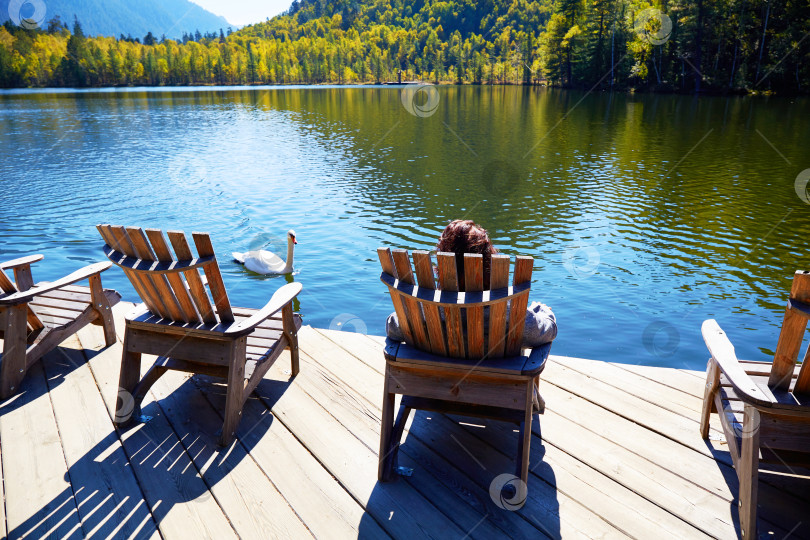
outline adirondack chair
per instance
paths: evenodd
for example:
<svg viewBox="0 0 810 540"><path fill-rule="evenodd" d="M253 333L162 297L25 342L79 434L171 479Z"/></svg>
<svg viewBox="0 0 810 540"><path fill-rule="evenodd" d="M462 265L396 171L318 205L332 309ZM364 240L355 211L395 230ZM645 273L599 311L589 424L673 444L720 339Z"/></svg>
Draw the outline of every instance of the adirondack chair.
<svg viewBox="0 0 810 540"><path fill-rule="evenodd" d="M90 323L103 325L106 345L115 343L115 330L111 309L122 297L115 291L102 288L100 273L112 265L107 262L91 264L55 282L34 284L30 265L43 259L43 255L31 255L0 264L0 336L3 340L3 353L0 359L0 399L6 399L18 391L20 384L31 365L71 335ZM89 280L89 287L72 285L81 280ZM13 270L14 282L5 274L4 270Z"/></svg>
<svg viewBox="0 0 810 540"><path fill-rule="evenodd" d="M226 446L233 441L244 403L285 348L291 351L291 372L293 377L299 372L298 330L302 323L301 316L293 313L292 301L302 289L301 283L290 283L280 288L261 310L231 307L209 236L203 233L192 233L198 256L194 258L184 232L167 232L176 257L171 254L162 230L104 225L96 226L106 244L103 249L108 258L122 269L143 301L126 319L126 324L119 384L120 388L115 423L124 426L140 416L140 405L148 390L168 369L216 376L227 380L226 401L220 444ZM157 355L157 359L141 380L141 354ZM206 292L206 279L214 304Z"/></svg>
<svg viewBox="0 0 810 540"><path fill-rule="evenodd" d="M538 391L539 377L545 366L551 343L520 354L533 265L532 257L516 257L512 286L508 285L510 257L498 254L492 256L489 284L483 281L483 257L479 254L465 254L463 260L465 292L459 292L456 257L453 253L437 253L438 279L436 283L430 253L418 250L413 253L413 268L406 250L379 248L378 254L382 268L381 280L388 288L406 342L387 340L384 353L386 364L378 475L380 482L392 479L397 468L397 454L404 427L413 409L490 418L514 422L521 426L517 452L517 475L524 483L510 499L520 505L526 494L533 415L543 413L545 404ZM400 407L395 423L393 413L396 393L402 395Z"/></svg>
<svg viewBox="0 0 810 540"><path fill-rule="evenodd" d="M711 355L707 370L707 380L700 427L702 438L708 439L711 412L720 412L719 416L739 480L739 513L741 533L744 538L756 538L758 476L761 463L772 463L791 466L810 466L810 348L799 366L796 361L810 314L810 272L797 271L794 277L773 363L738 360L731 342L715 320L706 320L702 326L702 333Z"/></svg>

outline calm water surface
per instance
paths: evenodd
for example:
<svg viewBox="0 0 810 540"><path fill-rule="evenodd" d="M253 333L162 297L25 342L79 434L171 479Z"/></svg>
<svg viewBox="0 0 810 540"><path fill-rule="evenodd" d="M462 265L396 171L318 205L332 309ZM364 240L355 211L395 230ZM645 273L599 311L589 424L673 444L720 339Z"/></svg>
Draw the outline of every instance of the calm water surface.
<svg viewBox="0 0 810 540"><path fill-rule="evenodd" d="M810 268L807 246L810 210L793 188L798 174L809 167L810 103L807 99L727 98L582 93L544 89L440 87L436 109L417 95L417 116L404 107L399 88L339 88L319 87L89 91L21 91L0 93L0 260L38 251L47 257L35 267L35 279L54 279L86 263L104 259L94 225L101 222L212 233L232 304L259 308L287 278L304 283L299 307L308 324L381 334L391 302L378 278L377 246L431 249L442 227L453 218L471 218L486 226L501 252L535 256L533 298L553 306L561 329L553 353L608 360L703 369L708 355L699 332L702 320L715 317L732 338L741 358L771 359L793 271ZM293 227L298 235L294 278L253 275L230 260L230 252L262 247L284 253L286 231ZM130 302L138 299L121 271L114 268L102 275L106 286L118 289Z"/></svg>

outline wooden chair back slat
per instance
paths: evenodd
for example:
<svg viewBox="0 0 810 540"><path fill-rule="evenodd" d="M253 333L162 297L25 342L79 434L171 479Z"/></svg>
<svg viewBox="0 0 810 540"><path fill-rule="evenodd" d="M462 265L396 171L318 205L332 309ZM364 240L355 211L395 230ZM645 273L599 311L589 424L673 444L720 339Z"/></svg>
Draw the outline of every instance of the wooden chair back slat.
<svg viewBox="0 0 810 540"><path fill-rule="evenodd" d="M493 358L498 358L503 356L505 351L506 339L507 320L506 316L507 310L507 302L492 304L489 308L489 321L487 345L487 356ZM509 256L501 254L496 254L491 257L490 279L489 290L507 287L509 282L509 272L510 260Z"/></svg>
<svg viewBox="0 0 810 540"><path fill-rule="evenodd" d="M446 356L447 350L444 334L441 313L438 307L429 303L422 303L421 307L424 314L429 339L430 351L434 354ZM419 287L431 290L435 290L435 281L430 253L426 251L414 251L412 256Z"/></svg>
<svg viewBox="0 0 810 540"><path fill-rule="evenodd" d="M214 302L216 306L220 321L227 323L232 322L235 320L221 274L216 259L203 267ZM214 250L209 235L202 233L192 233L196 248L200 257L215 256Z"/></svg>
<svg viewBox="0 0 810 540"><path fill-rule="evenodd" d="M485 347L484 340L484 308L480 306L466 308L467 338L467 357L480 358L484 356ZM478 292L483 291L483 256L480 254L468 254L463 254L464 260L464 272L465 292Z"/></svg>
<svg viewBox="0 0 810 540"><path fill-rule="evenodd" d="M137 273L127 269L123 269L126 275L149 310L153 313L163 318L168 318L168 313L153 287L147 282ZM103 225L99 225L97 228L108 245L115 250L125 255L137 258L135 250L124 228L119 226Z"/></svg>
<svg viewBox="0 0 810 540"><path fill-rule="evenodd" d="M770 387L785 390L789 388L808 322L807 318L798 311L786 308L768 384ZM790 293L790 300L806 303L810 303L810 271L797 271L794 275ZM810 369L804 361L794 388L794 393L810 393Z"/></svg>
<svg viewBox="0 0 810 540"><path fill-rule="evenodd" d="M410 330L410 326L405 309L400 298L400 295L392 291L390 294L397 316L401 332L408 342L413 342L412 334ZM390 248L377 248L378 255L383 272L395 277L398 277L391 252Z"/></svg>
<svg viewBox="0 0 810 540"><path fill-rule="evenodd" d="M136 273L132 272L125 268L123 268L125 274L128 278L139 296L144 302L147 307L154 313L158 313L156 309L153 309L152 299L148 299L144 288L140 278ZM96 227L105 242L113 249L121 253L126 254L113 232L111 225L107 224L101 224Z"/></svg>
<svg viewBox="0 0 810 540"><path fill-rule="evenodd" d="M205 324L214 325L217 321L212 305L207 294L205 286L197 270L193 269L184 272L184 276L189 286L189 291L193 300L202 319ZM193 258L191 250L184 233L179 231L167 231L167 235L177 257L181 260L189 260Z"/></svg>
<svg viewBox="0 0 810 540"><path fill-rule="evenodd" d="M528 295L523 295L512 300L509 309L509 326L505 354L507 356L514 356L520 354L521 347L523 336L527 305L528 305ZM525 283L530 282L533 268L533 257L517 256L515 262L513 276L513 285L519 285Z"/></svg>
<svg viewBox="0 0 810 540"><path fill-rule="evenodd" d="M449 357L464 358L466 354L464 340L464 334L462 326L461 308L455 307L444 307L445 317L445 324ZM454 292L458 291L457 269L455 259L455 254L440 252L437 255L437 262L439 278L439 286L441 290Z"/></svg>
<svg viewBox="0 0 810 540"><path fill-rule="evenodd" d="M169 273L166 277L179 305L183 320L190 323L196 323L203 322L195 309L194 304L189 295L188 288L182 277L176 273ZM162 231L158 229L148 229L145 231L156 257L160 262L170 262L175 260L169 248Z"/></svg>
<svg viewBox="0 0 810 540"><path fill-rule="evenodd" d="M27 326L29 331L40 330L44 328L44 325L39 317L29 305L27 308ZM12 294L18 292L17 288L8 276L0 268L0 291L7 294Z"/></svg>
<svg viewBox="0 0 810 540"><path fill-rule="evenodd" d="M423 350L429 351L430 347L423 314L418 302L411 297L402 295L402 302L406 312L414 345ZM394 249L392 253L394 263L397 273L397 277L401 283L415 285L413 273L407 251L403 249Z"/></svg>
<svg viewBox="0 0 810 540"><path fill-rule="evenodd" d="M163 303L171 320L178 321L190 322L184 314L175 296L165 275L161 274L141 273L142 279L148 280L159 296ZM157 259L142 228L134 227L127 227L126 231L138 256L142 261L155 262Z"/></svg>

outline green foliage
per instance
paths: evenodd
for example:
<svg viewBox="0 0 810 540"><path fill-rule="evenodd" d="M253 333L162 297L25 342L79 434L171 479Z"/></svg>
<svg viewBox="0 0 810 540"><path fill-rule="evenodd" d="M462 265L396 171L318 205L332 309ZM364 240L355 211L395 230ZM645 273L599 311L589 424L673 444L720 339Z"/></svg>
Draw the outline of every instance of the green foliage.
<svg viewBox="0 0 810 540"><path fill-rule="evenodd" d="M403 80L484 84L551 84L581 88L633 88L678 91L806 91L810 77L810 26L807 0L651 0L503 0L297 0L286 14L236 31L188 35L178 42L149 32L142 38L87 37L57 21L44 25L48 30L27 30L7 23L0 30L0 86L59 86L233 84L344 83L396 81L401 71Z"/></svg>

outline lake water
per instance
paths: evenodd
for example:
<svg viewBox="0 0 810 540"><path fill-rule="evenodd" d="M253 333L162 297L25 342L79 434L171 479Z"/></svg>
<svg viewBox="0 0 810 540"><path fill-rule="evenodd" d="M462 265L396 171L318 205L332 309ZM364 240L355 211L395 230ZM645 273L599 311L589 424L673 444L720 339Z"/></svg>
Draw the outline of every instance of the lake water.
<svg viewBox="0 0 810 540"><path fill-rule="evenodd" d="M380 334L392 304L380 279L377 246L431 249L448 220L467 217L483 224L502 253L535 256L532 297L553 306L561 330L552 353L616 361L703 369L708 356L699 331L703 319L716 318L731 337L741 358L771 360L794 269L809 269L810 208L795 191L797 175L809 167L810 103L807 99L600 94L534 88L450 86L405 98L396 87L206 88L63 91L11 91L0 93L0 260L40 252L47 257L35 267L35 279L55 279L84 264L104 259L94 224L104 223L211 232L233 305L260 308L286 278L256 276L230 260L230 252L260 247L284 253L288 228L297 230L294 279L304 284L299 306L307 324ZM118 289L129 302L138 299L119 268L103 273L104 285Z"/></svg>

